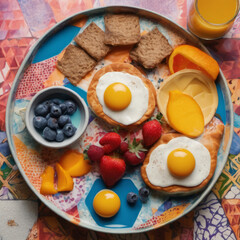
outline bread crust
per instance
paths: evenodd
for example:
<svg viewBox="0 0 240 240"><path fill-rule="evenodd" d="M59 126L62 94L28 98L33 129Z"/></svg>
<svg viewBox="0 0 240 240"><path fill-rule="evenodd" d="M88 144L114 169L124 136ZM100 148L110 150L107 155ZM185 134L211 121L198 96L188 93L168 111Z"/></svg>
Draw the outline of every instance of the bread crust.
<svg viewBox="0 0 240 240"><path fill-rule="evenodd" d="M206 126L203 134L199 142L203 144L208 150L210 154L211 158L211 165L209 174L206 179L203 180L199 185L192 187L187 187L175 185L170 186L166 187L162 187L153 185L149 180L146 172L146 168L149 162L151 154L155 148L162 144L167 144L170 140L174 138L183 136L182 134L176 133L169 133L163 134L156 144L151 148L146 157L141 168L141 175L145 183L151 188L164 193L173 194L191 194L203 190L214 174L217 162L217 156L221 141L224 130L224 126L222 122L217 118L213 118L213 120Z"/></svg>
<svg viewBox="0 0 240 240"><path fill-rule="evenodd" d="M142 123L152 116L153 113L156 105L156 91L152 83L149 79L143 77L143 76L139 70L130 64L124 63L115 63L108 65L99 70L94 76L89 86L87 94L87 100L92 111L99 117L104 120L108 123L115 126L120 126L121 128L130 129L134 128ZM122 124L112 119L103 112L103 110L102 106L99 102L96 91L96 88L100 78L102 76L108 72L123 72L128 73L132 75L138 76L143 82L145 86L148 89L149 93L148 108L143 117L133 124L127 125Z"/></svg>

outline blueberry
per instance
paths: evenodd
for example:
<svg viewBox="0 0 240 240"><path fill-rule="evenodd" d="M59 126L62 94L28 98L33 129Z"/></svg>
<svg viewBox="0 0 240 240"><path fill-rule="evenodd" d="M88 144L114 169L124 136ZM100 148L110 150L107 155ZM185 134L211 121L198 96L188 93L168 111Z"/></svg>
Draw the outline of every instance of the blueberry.
<svg viewBox="0 0 240 240"><path fill-rule="evenodd" d="M54 141L56 138L56 134L57 136L56 131L53 130L48 127L45 127L42 134L43 138L44 138L49 141Z"/></svg>
<svg viewBox="0 0 240 240"><path fill-rule="evenodd" d="M67 115L61 115L58 119L58 123L60 127L64 127L65 124L70 123L71 123L71 120L69 116Z"/></svg>
<svg viewBox="0 0 240 240"><path fill-rule="evenodd" d="M47 125L47 121L46 118L45 118L41 116L35 116L33 119L33 124L35 128L40 130L44 129Z"/></svg>
<svg viewBox="0 0 240 240"><path fill-rule="evenodd" d="M55 130L59 128L58 122L59 121L55 118L50 117L47 121L47 126L54 130Z"/></svg>
<svg viewBox="0 0 240 240"><path fill-rule="evenodd" d="M63 131L59 129L57 129L56 140L58 142L62 142L65 138Z"/></svg>
<svg viewBox="0 0 240 240"><path fill-rule="evenodd" d="M52 100L47 100L42 103L42 104L47 106L49 111L52 104Z"/></svg>
<svg viewBox="0 0 240 240"><path fill-rule="evenodd" d="M61 116L62 112L60 107L56 105L52 105L54 106L51 106L51 110L50 111L51 117L59 118L57 117Z"/></svg>
<svg viewBox="0 0 240 240"><path fill-rule="evenodd" d="M71 123L67 123L63 128L63 133L68 137L70 137L74 135L76 130L76 129Z"/></svg>
<svg viewBox="0 0 240 240"><path fill-rule="evenodd" d="M49 112L48 109L47 105L41 104L39 104L39 106L38 104L34 110L35 115L38 116L46 116L48 113Z"/></svg>
<svg viewBox="0 0 240 240"><path fill-rule="evenodd" d="M139 196L141 201L143 202L147 202L149 195L149 189L145 188L147 187L143 187L139 189Z"/></svg>
<svg viewBox="0 0 240 240"><path fill-rule="evenodd" d="M61 100L60 100L56 98L55 98L51 100L53 101L52 102L57 105L60 105L61 104Z"/></svg>
<svg viewBox="0 0 240 240"><path fill-rule="evenodd" d="M62 103L59 105L62 111L62 113L65 113L67 109L67 107L65 103Z"/></svg>
<svg viewBox="0 0 240 240"><path fill-rule="evenodd" d="M70 115L71 115L77 110L77 106L76 105L73 101L69 100L68 100L63 103L65 103L67 108L66 113Z"/></svg>
<svg viewBox="0 0 240 240"><path fill-rule="evenodd" d="M127 202L131 205L137 204L136 203L138 199L138 198L137 194L133 192L129 192L127 195Z"/></svg>
<svg viewBox="0 0 240 240"><path fill-rule="evenodd" d="M51 115L52 114L48 113L45 118L46 118L47 121L51 116Z"/></svg>

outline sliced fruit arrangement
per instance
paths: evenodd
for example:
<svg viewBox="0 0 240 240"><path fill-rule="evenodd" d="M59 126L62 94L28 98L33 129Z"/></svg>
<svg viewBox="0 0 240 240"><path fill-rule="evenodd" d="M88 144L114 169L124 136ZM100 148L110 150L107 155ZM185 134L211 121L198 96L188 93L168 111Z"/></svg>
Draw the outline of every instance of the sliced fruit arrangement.
<svg viewBox="0 0 240 240"><path fill-rule="evenodd" d="M166 78L157 91L157 104L160 111L163 115L166 121L168 122L166 111L167 104L169 99L169 92L173 90L178 90L185 94L190 96L197 102L201 109L203 113L204 117L204 124L206 125L210 122L214 115L216 111L218 104L218 95L216 86L214 81L213 81L207 76L198 70L188 69L184 69L173 74Z"/></svg>
<svg viewBox="0 0 240 240"><path fill-rule="evenodd" d="M219 73L219 66L215 59L214 59L209 55L197 48L193 46L189 45L181 45L177 47L176 47L173 51L169 58L169 68L171 73L174 73L179 71L183 69L194 69L202 71L205 74L209 76L212 80L216 80L217 77Z"/></svg>
<svg viewBox="0 0 240 240"><path fill-rule="evenodd" d="M40 193L44 195L52 194L56 194L57 192L66 191L71 191L73 188L74 184L72 176L73 177L79 177L84 175L91 171L91 165L89 161L88 160L84 160L83 154L75 150L70 150L63 154L64 155L60 158L59 162L56 163L55 167L57 175L57 189L55 189L54 184L54 176L55 172L53 167L51 166L47 166L44 171L41 177L42 179L41 187L40 189Z"/></svg>

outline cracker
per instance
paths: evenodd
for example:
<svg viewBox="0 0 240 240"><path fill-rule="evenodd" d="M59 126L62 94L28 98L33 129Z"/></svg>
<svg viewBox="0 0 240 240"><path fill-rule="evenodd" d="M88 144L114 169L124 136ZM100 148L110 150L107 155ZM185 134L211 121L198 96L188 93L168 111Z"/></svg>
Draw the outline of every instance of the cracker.
<svg viewBox="0 0 240 240"><path fill-rule="evenodd" d="M91 57L82 49L78 47L71 44L66 48L66 49L62 59L57 61L57 67L68 79L73 85L77 85L81 79L82 78L98 63Z"/></svg>
<svg viewBox="0 0 240 240"><path fill-rule="evenodd" d="M145 35L141 37L140 42L131 50L130 55L131 58L142 65L147 69L151 69L155 67L165 58L169 55L170 55L173 49L172 48L168 41L160 31L156 28L151 31Z"/></svg>
<svg viewBox="0 0 240 240"><path fill-rule="evenodd" d="M139 18L137 15L131 14L108 14L104 16L105 28L105 38L104 40L105 44L114 45L112 46L125 45L130 45L139 42L141 36L140 35L140 29Z"/></svg>
<svg viewBox="0 0 240 240"><path fill-rule="evenodd" d="M104 31L100 28L93 22L84 30L84 31L75 37L75 42L81 47L91 56L98 61L104 58L111 49L111 47L104 44Z"/></svg>

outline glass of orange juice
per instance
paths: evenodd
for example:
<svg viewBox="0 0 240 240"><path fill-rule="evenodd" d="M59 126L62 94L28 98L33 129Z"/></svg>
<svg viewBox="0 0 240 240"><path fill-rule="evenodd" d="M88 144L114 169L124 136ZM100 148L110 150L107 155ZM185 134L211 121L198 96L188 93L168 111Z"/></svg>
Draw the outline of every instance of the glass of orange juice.
<svg viewBox="0 0 240 240"><path fill-rule="evenodd" d="M216 39L222 37L231 28L236 17L239 11L239 0L194 0L190 8L188 18L188 29L195 35L200 38L205 39L211 40L212 39Z"/></svg>

